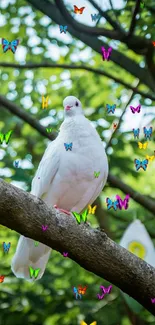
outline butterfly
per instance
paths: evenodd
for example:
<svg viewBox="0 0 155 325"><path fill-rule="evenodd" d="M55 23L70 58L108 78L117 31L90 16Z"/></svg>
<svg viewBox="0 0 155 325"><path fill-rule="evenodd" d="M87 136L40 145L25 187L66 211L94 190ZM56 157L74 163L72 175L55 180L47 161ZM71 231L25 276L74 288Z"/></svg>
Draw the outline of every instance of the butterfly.
<svg viewBox="0 0 155 325"><path fill-rule="evenodd" d="M115 104L111 106L112 105L106 104L107 111L108 115L111 111L112 114L114 114L116 106Z"/></svg>
<svg viewBox="0 0 155 325"><path fill-rule="evenodd" d="M88 325L87 323L86 322L85 323L83 319L80 324L81 325ZM95 322L93 322L90 324L89 325L93 325L97 325L97 324L96 320Z"/></svg>
<svg viewBox="0 0 155 325"><path fill-rule="evenodd" d="M130 196L128 193L125 197L125 198L123 201L119 195L116 195L116 199L118 200L118 207L121 211L122 209L123 205L125 210L128 209L128 204Z"/></svg>
<svg viewBox="0 0 155 325"><path fill-rule="evenodd" d="M68 252L63 252L63 256L65 257L68 257Z"/></svg>
<svg viewBox="0 0 155 325"><path fill-rule="evenodd" d="M152 41L153 46L155 46L155 41Z"/></svg>
<svg viewBox="0 0 155 325"><path fill-rule="evenodd" d="M34 244L36 248L39 244L39 242L35 241Z"/></svg>
<svg viewBox="0 0 155 325"><path fill-rule="evenodd" d="M100 174L100 170L99 172L94 171L94 174L95 178L98 178Z"/></svg>
<svg viewBox="0 0 155 325"><path fill-rule="evenodd" d="M92 209L91 205L88 205L88 214L95 214L95 213L97 206L96 204Z"/></svg>
<svg viewBox="0 0 155 325"><path fill-rule="evenodd" d="M113 123L113 128L115 131L116 127L117 129L118 123Z"/></svg>
<svg viewBox="0 0 155 325"><path fill-rule="evenodd" d="M146 159L149 161L153 161L155 157L155 155L151 156L146 155Z"/></svg>
<svg viewBox="0 0 155 325"><path fill-rule="evenodd" d="M64 32L66 35L66 33L68 26L66 25L67 26L59 25L60 31L60 33Z"/></svg>
<svg viewBox="0 0 155 325"><path fill-rule="evenodd" d="M118 200L117 200L113 202L112 202L110 198L106 198L107 210L108 208L108 210L112 208L116 211L118 207L119 203Z"/></svg>
<svg viewBox="0 0 155 325"><path fill-rule="evenodd" d="M80 300L82 297L81 293L80 295L77 288L75 287L73 287L73 292L75 296L75 297L77 300L79 296Z"/></svg>
<svg viewBox="0 0 155 325"><path fill-rule="evenodd" d="M2 246L3 244L3 249L4 253L8 253L11 246L11 242L10 241L7 245L4 241L3 243Z"/></svg>
<svg viewBox="0 0 155 325"><path fill-rule="evenodd" d="M7 40L3 38L2 37L2 42L3 52L5 53L10 49L14 54L16 51L17 47L19 43L19 39L18 41L17 39L10 42Z"/></svg>
<svg viewBox="0 0 155 325"><path fill-rule="evenodd" d="M135 139L136 137L139 138L139 134L140 130L139 128L137 129L133 129L134 137Z"/></svg>
<svg viewBox="0 0 155 325"><path fill-rule="evenodd" d="M3 141L5 141L7 145L9 142L10 138L13 131L14 130L11 130L6 133L7 134L0 133L0 144L3 144Z"/></svg>
<svg viewBox="0 0 155 325"><path fill-rule="evenodd" d="M65 143L64 144L66 151L70 150L71 151L72 151L72 147L73 143L68 143L70 144Z"/></svg>
<svg viewBox="0 0 155 325"><path fill-rule="evenodd" d="M82 295L85 295L87 288L87 286L84 286L83 289L81 285L79 285L78 288L78 293Z"/></svg>
<svg viewBox="0 0 155 325"><path fill-rule="evenodd" d="M99 14L93 14L95 15L91 14L92 21L96 21L96 20L100 19L101 15Z"/></svg>
<svg viewBox="0 0 155 325"><path fill-rule="evenodd" d="M14 160L16 161L14 161L14 165L17 169L19 166L19 161Z"/></svg>
<svg viewBox="0 0 155 325"><path fill-rule="evenodd" d="M43 95L42 98L42 107L43 109L48 107L48 102L49 96L46 97L46 99Z"/></svg>
<svg viewBox="0 0 155 325"><path fill-rule="evenodd" d="M42 230L45 231L47 230L48 226L49 225L46 226L42 225Z"/></svg>
<svg viewBox="0 0 155 325"><path fill-rule="evenodd" d="M48 133L52 132L52 128L46 128L46 130Z"/></svg>
<svg viewBox="0 0 155 325"><path fill-rule="evenodd" d="M134 160L135 166L137 171L141 168L145 171L146 171L148 163L148 159L146 159L142 161L141 161L137 159Z"/></svg>
<svg viewBox="0 0 155 325"><path fill-rule="evenodd" d="M4 282L4 280L5 276L1 275L0 278L0 283Z"/></svg>
<svg viewBox="0 0 155 325"><path fill-rule="evenodd" d="M136 108L132 106L130 106L130 108L133 114L135 114L135 112L140 113L141 107L140 103Z"/></svg>
<svg viewBox="0 0 155 325"><path fill-rule="evenodd" d="M110 294L112 287L112 285L108 286L110 287L105 288L104 286L100 286L101 290L103 291L102 295L98 294L97 295L98 299L100 300L104 298L105 294Z"/></svg>
<svg viewBox="0 0 155 325"><path fill-rule="evenodd" d="M31 279L33 277L36 279L38 276L41 269L40 268L36 269L33 269L30 265L29 267L29 271Z"/></svg>
<svg viewBox="0 0 155 325"><path fill-rule="evenodd" d="M141 149L146 149L148 145L148 142L143 143L139 142L138 143L138 147Z"/></svg>
<svg viewBox="0 0 155 325"><path fill-rule="evenodd" d="M87 221L87 217L88 211L87 209L85 210L84 210L82 214L80 214L76 212L72 212L72 213L76 219L79 225L81 222L82 221L86 222Z"/></svg>
<svg viewBox="0 0 155 325"><path fill-rule="evenodd" d="M144 8L144 2L141 2L140 4L140 8Z"/></svg>
<svg viewBox="0 0 155 325"><path fill-rule="evenodd" d="M111 54L112 50L112 49L110 46L106 52L106 49L102 46L101 45L101 49L103 61L105 60L109 61L110 59Z"/></svg>
<svg viewBox="0 0 155 325"><path fill-rule="evenodd" d="M154 303L155 303L155 298L151 298L151 302Z"/></svg>
<svg viewBox="0 0 155 325"><path fill-rule="evenodd" d="M84 7L78 8L75 4L74 7L74 13L78 14L82 14L84 9L86 8Z"/></svg>
<svg viewBox="0 0 155 325"><path fill-rule="evenodd" d="M145 138L150 140L152 135L152 127L151 127L148 129L147 130L145 126L143 129Z"/></svg>

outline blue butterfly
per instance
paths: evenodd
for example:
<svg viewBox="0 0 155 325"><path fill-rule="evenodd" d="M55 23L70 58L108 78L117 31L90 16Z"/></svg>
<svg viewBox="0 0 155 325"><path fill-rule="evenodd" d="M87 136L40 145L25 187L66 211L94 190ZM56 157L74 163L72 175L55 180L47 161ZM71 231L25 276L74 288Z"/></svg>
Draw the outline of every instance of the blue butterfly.
<svg viewBox="0 0 155 325"><path fill-rule="evenodd" d="M79 296L81 300L82 296L82 295L78 293L78 289L75 287L73 287L73 293L75 294L75 298L78 299L78 295Z"/></svg>
<svg viewBox="0 0 155 325"><path fill-rule="evenodd" d="M119 203L119 201L117 200L113 202L112 202L110 198L106 198L107 208L108 210L112 208L116 211L118 207Z"/></svg>
<svg viewBox="0 0 155 325"><path fill-rule="evenodd" d="M8 253L11 245L10 241L7 245L4 241L3 244L3 251L6 253Z"/></svg>
<svg viewBox="0 0 155 325"><path fill-rule="evenodd" d="M137 171L141 168L145 171L146 171L148 163L148 159L146 159L142 161L141 161L137 159L134 160L135 166Z"/></svg>
<svg viewBox="0 0 155 325"><path fill-rule="evenodd" d="M16 161L14 161L14 165L17 169L19 166L19 161L14 160Z"/></svg>
<svg viewBox="0 0 155 325"><path fill-rule="evenodd" d="M66 35L66 33L68 26L66 25L67 26L59 25L60 31L60 33L64 32Z"/></svg>
<svg viewBox="0 0 155 325"><path fill-rule="evenodd" d="M71 151L72 151L72 147L73 143L68 143L70 144L65 143L64 144L66 151L70 150Z"/></svg>
<svg viewBox="0 0 155 325"><path fill-rule="evenodd" d="M4 53L8 51L10 49L14 54L16 51L17 47L19 43L19 39L18 41L17 39L12 41L13 42L10 42L7 40L3 38L2 39L2 43L3 51Z"/></svg>
<svg viewBox="0 0 155 325"><path fill-rule="evenodd" d="M99 14L93 14L95 15L91 14L92 21L97 21L95 20L100 19L101 15Z"/></svg>
<svg viewBox="0 0 155 325"><path fill-rule="evenodd" d="M136 136L139 140L139 135L140 129L139 128L137 129L133 129L134 137L136 140Z"/></svg>
<svg viewBox="0 0 155 325"><path fill-rule="evenodd" d="M111 112L113 114L114 114L116 106L115 104L111 106L112 105L106 104L106 106L108 114Z"/></svg>
<svg viewBox="0 0 155 325"><path fill-rule="evenodd" d="M144 134L145 138L151 140L152 132L152 127L151 127L148 129L147 130L145 126L143 129L144 130Z"/></svg>

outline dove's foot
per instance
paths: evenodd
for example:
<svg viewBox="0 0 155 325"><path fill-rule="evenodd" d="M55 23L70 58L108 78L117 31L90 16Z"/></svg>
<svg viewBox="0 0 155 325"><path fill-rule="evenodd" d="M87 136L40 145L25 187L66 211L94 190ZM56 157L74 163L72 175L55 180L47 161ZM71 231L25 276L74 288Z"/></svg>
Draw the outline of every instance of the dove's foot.
<svg viewBox="0 0 155 325"><path fill-rule="evenodd" d="M54 209L55 208L64 213L68 215L72 214L68 211L63 209L58 208L57 205L54 205Z"/></svg>

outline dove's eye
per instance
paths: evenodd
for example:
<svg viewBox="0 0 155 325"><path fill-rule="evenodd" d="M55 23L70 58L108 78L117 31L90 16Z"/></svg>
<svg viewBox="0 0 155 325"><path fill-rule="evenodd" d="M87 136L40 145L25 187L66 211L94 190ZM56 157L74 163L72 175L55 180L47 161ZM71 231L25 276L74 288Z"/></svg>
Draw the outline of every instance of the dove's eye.
<svg viewBox="0 0 155 325"><path fill-rule="evenodd" d="M78 102L77 101L75 105L78 106L79 106Z"/></svg>

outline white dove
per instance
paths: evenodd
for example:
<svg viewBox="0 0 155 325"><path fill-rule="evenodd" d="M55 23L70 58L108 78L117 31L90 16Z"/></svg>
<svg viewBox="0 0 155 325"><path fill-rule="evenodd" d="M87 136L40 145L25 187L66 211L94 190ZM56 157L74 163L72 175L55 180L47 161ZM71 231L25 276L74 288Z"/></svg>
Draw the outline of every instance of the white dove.
<svg viewBox="0 0 155 325"><path fill-rule="evenodd" d="M79 213L92 204L99 195L106 182L108 174L108 163L106 154L101 140L96 130L92 126L90 122L84 115L81 103L75 96L67 96L63 102L65 119L60 128L60 131L56 139L49 144L44 154L32 183L32 188L31 193L36 196L44 200L48 206L53 206L69 215L69 211L75 211ZM51 248L41 243L35 248L34 240L21 236L20 237L15 254L13 258L11 268L16 277L23 278L32 281L29 272L30 265L34 269L40 269L37 280L41 278L44 272L50 254Z"/></svg>

